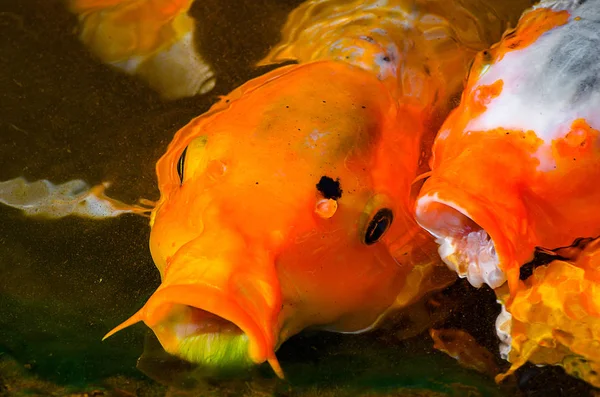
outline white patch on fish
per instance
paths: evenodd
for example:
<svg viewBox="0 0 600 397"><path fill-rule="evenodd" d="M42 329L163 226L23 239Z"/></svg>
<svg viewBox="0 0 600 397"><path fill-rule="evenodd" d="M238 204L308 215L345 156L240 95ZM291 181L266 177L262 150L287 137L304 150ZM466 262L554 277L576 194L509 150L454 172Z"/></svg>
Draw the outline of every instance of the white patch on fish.
<svg viewBox="0 0 600 397"><path fill-rule="evenodd" d="M571 8L571 17L566 25L556 27L545 33L535 42L524 48L507 52L500 61L492 65L482 75L473 89L492 84L500 79L504 82L501 94L489 103L486 111L469 122L465 132L493 130L500 127L510 130L534 131L545 143L535 156L540 160L539 171L551 170L555 165L550 148L553 140L564 137L570 130L574 120L584 118L593 129L600 129L600 51L600 0L588 0L580 5L580 1L568 1L550 2L558 9Z"/></svg>
<svg viewBox="0 0 600 397"><path fill-rule="evenodd" d="M309 136L312 140L313 142L317 142L320 138L326 136L330 134L330 132L320 132L316 129L314 129L313 132L311 132Z"/></svg>

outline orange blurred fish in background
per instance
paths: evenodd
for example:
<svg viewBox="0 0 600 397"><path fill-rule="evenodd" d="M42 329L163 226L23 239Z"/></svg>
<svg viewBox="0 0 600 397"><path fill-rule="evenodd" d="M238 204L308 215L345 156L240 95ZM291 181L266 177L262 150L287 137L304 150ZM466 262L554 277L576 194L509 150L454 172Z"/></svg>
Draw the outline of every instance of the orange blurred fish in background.
<svg viewBox="0 0 600 397"><path fill-rule="evenodd" d="M513 364L510 373L529 360L541 364L561 364L570 373L599 387L598 310L597 243L572 248L577 254L562 256L554 252L555 260L526 274L521 267L533 258L535 249L547 251L571 245L578 238L600 236L600 184L600 111L600 0L568 1L545 0L524 14L516 28L507 32L499 43L477 55L459 107L451 112L434 142L430 173L420 192L416 207L417 222L437 238L440 256L450 267L476 287L486 284L496 289L498 298L505 306L497 324L503 344L503 354Z"/></svg>
<svg viewBox="0 0 600 397"><path fill-rule="evenodd" d="M211 90L215 84L214 70L204 59L198 50L195 35L196 21L187 13L194 0L68 0L69 9L79 18L79 37L94 56L104 63L130 74L139 76L166 99L176 99L205 93Z"/></svg>
<svg viewBox="0 0 600 397"><path fill-rule="evenodd" d="M275 356L276 349L291 336L307 328L354 333L369 330L390 311L401 309L454 281L456 276L440 263L434 240L416 224L412 211L418 185L412 183L426 165L428 149L439 126L463 88L464 77L475 54L498 40L509 22L515 21L528 2L512 0L499 7L472 1L359 1L309 0L292 12L283 30L282 41L263 61L263 65L292 59L300 63L276 69L241 86L178 132L156 167L161 198L152 211L150 248L163 282L141 310L109 334L142 320L152 329L167 352L208 367L241 366L268 361L279 376L284 376ZM75 0L70 7L81 16L81 39L101 60L145 78L168 98L195 93L179 89L192 74L173 75L171 66L189 66L159 51L177 46L192 30L187 15L190 1L103 1ZM44 186L51 197L53 187Z"/></svg>

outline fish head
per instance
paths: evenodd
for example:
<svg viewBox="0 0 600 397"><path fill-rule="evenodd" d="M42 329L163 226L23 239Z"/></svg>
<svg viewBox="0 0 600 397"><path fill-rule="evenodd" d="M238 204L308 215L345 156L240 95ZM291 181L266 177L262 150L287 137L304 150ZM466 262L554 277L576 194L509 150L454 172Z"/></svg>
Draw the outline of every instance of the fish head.
<svg viewBox="0 0 600 397"><path fill-rule="evenodd" d="M569 245L578 237L597 236L600 219L593 210L600 196L600 189L588 182L599 177L600 139L600 118L597 111L600 101L597 53L591 50L598 45L595 34L598 18L597 5L575 2L543 2L524 14L515 29L507 31L499 43L478 54L471 69L460 104L447 118L434 143L430 177L424 184L416 205L416 220L439 240L441 256L450 267L476 287L486 284L497 289L507 281L513 292L521 283L520 267L532 259L536 248L552 249Z"/></svg>
<svg viewBox="0 0 600 397"><path fill-rule="evenodd" d="M377 78L358 68L333 61L283 67L249 82L220 101L215 107L180 130L156 166L161 197L152 215L150 245L153 258L163 282L140 311L117 329L142 320L154 331L166 351L190 361L206 364L270 362L276 371L280 371L273 352L291 336L308 327L343 332L359 332L372 326L395 302L404 286L413 292L403 295L406 302L423 293L426 282L406 283L414 264L409 260L396 259L396 252L418 227L409 214L409 193L419 154L416 123L408 112L398 118L400 108Z"/></svg>

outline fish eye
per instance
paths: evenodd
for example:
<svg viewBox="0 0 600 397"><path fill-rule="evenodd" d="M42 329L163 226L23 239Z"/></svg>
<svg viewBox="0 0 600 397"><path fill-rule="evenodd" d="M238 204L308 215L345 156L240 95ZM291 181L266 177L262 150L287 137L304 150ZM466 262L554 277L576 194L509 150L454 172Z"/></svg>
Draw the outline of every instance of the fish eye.
<svg viewBox="0 0 600 397"><path fill-rule="evenodd" d="M473 66L475 61L475 58L472 58L469 62L467 70L467 73L465 78L465 82L468 82L470 78L472 71Z"/></svg>
<svg viewBox="0 0 600 397"><path fill-rule="evenodd" d="M177 172L179 176L180 181L181 185L183 183L184 173L184 169L186 154L188 146L183 151L178 160L177 165Z"/></svg>
<svg viewBox="0 0 600 397"><path fill-rule="evenodd" d="M388 230L392 223L393 219L393 214L391 209L387 208L383 208L378 210L369 223L365 232L364 241L367 245L371 245L377 242L384 234Z"/></svg>

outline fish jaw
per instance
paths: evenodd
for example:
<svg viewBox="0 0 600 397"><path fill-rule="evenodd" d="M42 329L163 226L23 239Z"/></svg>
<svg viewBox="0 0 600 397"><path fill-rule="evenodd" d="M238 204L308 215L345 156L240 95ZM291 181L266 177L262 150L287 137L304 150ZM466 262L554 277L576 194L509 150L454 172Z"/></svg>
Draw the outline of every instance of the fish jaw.
<svg viewBox="0 0 600 397"><path fill-rule="evenodd" d="M220 259L208 260L185 261L190 252L185 252L172 261L166 270L161 284L141 310L107 334L106 338L122 329L141 321L151 328L166 351L187 361L212 369L223 370L249 367L267 361L279 377L284 377L274 353L277 338L275 331L280 305L279 287L274 274L257 274L256 268L267 269L269 267L253 266L252 273L242 271L239 265L232 265Z"/></svg>

